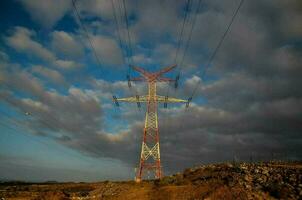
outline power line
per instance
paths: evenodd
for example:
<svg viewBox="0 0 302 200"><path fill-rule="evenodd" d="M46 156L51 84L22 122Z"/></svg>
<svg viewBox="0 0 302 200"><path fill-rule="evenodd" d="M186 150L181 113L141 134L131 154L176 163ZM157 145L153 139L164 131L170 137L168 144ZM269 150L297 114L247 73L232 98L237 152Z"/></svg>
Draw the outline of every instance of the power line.
<svg viewBox="0 0 302 200"><path fill-rule="evenodd" d="M133 57L132 59L133 54L133 50L132 46L131 35L129 29L129 25L127 9L125 2L123 0L121 4L119 0L118 3L118 10L121 24L124 21L126 29L126 34L122 34L124 35L123 37L125 41L125 45L121 45L126 48L126 53L125 57L127 58L128 72L128 74L126 75L129 76L131 68L130 65L133 64ZM119 32L119 27L118 18L115 11L114 0L111 0L113 9L114 18L116 22L117 27L119 34L123 32L123 31ZM120 35L119 37L122 38L122 37ZM121 43L122 41L122 39L121 38ZM130 79L127 77L128 80ZM130 88L130 85L129 86Z"/></svg>
<svg viewBox="0 0 302 200"><path fill-rule="evenodd" d="M89 42L91 49L92 50L97 62L100 68L101 66L102 68L102 64L98 56L93 44L92 40L89 35L88 31L85 26L83 22L82 21L81 17L76 5L76 1L74 0L72 0L73 9L76 16L77 16L80 28L82 28L83 29L86 36ZM112 89L110 86L109 89L112 97L113 93Z"/></svg>
<svg viewBox="0 0 302 200"><path fill-rule="evenodd" d="M192 34L196 23L197 13L198 15L201 3L201 0L199 0L198 3L197 8L196 8L192 23L188 38L186 44L183 55L181 62L180 61L179 74L180 74L182 66L183 66L184 58L185 60L186 54L188 49L192 38Z"/></svg>
<svg viewBox="0 0 302 200"><path fill-rule="evenodd" d="M126 38L125 46L123 43L124 43L122 38L117 15L116 10L114 3L114 0L111 0L112 7L113 11L114 18L117 31L117 34L120 45L121 50L123 55L123 61L125 65L128 65L128 69L127 78L129 88L131 87L130 78L130 74L131 66L130 68L131 62L133 65L132 53L133 53L131 45L131 40L130 33L128 27L127 11L124 12L126 25L127 29L128 37L128 42ZM122 9L120 3L119 4L119 9L121 20L121 24L123 20L122 13ZM126 53L124 56L124 45L126 49ZM126 6L124 6L124 10L126 10ZM131 53L129 58L129 52ZM130 51L128 50L131 49Z"/></svg>
<svg viewBox="0 0 302 200"><path fill-rule="evenodd" d="M175 55L174 62L176 63L179 51L181 46L181 42L183 37L185 26L187 22L188 17L190 17L190 11L193 4L192 0L187 0L186 4L185 13L185 14L181 28L181 30L179 36L177 47ZM176 89L178 85L178 83L181 66L179 68L179 72L177 76L176 77L174 85ZM187 42L186 46L185 44L185 49L184 54L188 47L188 44L190 39L188 39ZM168 82L167 96L169 95L169 91L170 87ZM195 23L193 23L191 29L190 34L191 36L193 28L195 24ZM195 15L196 16L199 9L197 9ZM200 0L199 0L199 4L200 2ZM190 35L189 38L191 37ZM184 59L184 56L183 57Z"/></svg>
<svg viewBox="0 0 302 200"><path fill-rule="evenodd" d="M125 22L127 32L127 36L125 38L126 42L126 47L128 66L128 72L126 76L127 77L128 85L129 89L131 86L131 79L130 75L131 71L131 65L135 64L134 63L133 58L133 50L132 45L131 36L129 28L128 14L126 5L125 0L123 0L122 3L122 7L120 3L119 4L119 8L121 19L122 21L123 17ZM136 97L139 96L138 92L136 88L135 87L132 91L133 93ZM140 113L140 107L137 107L137 108ZM139 114L137 114L138 119L139 118ZM121 16L124 14L124 17ZM123 8L123 12L122 14L122 10Z"/></svg>
<svg viewBox="0 0 302 200"><path fill-rule="evenodd" d="M130 52L130 56L132 64L133 64L133 60L132 55L133 57L132 44L130 34L129 28L129 24L127 10L125 3L125 0L121 1L123 2L124 15L125 19L127 32L128 42L128 47ZM129 67L130 69L130 66Z"/></svg>
<svg viewBox="0 0 302 200"><path fill-rule="evenodd" d="M121 33L123 33L123 37L125 41L126 41L124 47L125 45L125 49L126 53L125 56L127 61L126 65L128 65L128 71L126 75L126 78L128 82L128 86L130 89L131 85L130 76L131 68L130 66L133 61L132 59L131 61L132 55L131 56L131 59L129 56L129 40L127 40L127 33L125 35L123 32L125 31L121 31ZM127 14L123 13L123 9L125 12L125 9L121 8L124 6L122 5L121 4L119 0L118 1L118 9L121 25L124 20L127 26L128 23ZM130 38L130 34L129 32L129 36L128 38ZM124 17L126 14L126 18ZM131 53L132 54L132 50L131 49ZM128 32L128 27L127 30Z"/></svg>
<svg viewBox="0 0 302 200"><path fill-rule="evenodd" d="M207 71L211 63L216 55L224 40L231 27L232 23L233 25L234 20L236 17L244 1L245 0L240 0L239 4L232 17L231 20L221 38L213 52L210 58L205 66L205 68L201 76L201 78L197 83L194 89L190 98L192 99L196 93L198 87L206 74Z"/></svg>
<svg viewBox="0 0 302 200"><path fill-rule="evenodd" d="M186 4L185 13L182 24L181 29L179 36L177 47L175 55L174 62L176 63L178 55L179 50L180 48L183 35L185 25L187 20L188 12L190 10L192 3L191 5L191 0L187 0Z"/></svg>
<svg viewBox="0 0 302 200"><path fill-rule="evenodd" d="M186 25L189 21L187 20L190 19L191 13L191 11L190 13L193 4L193 0L187 0L186 3L185 9L185 13L181 27L178 40L177 47L175 55L174 61L176 64L178 56L182 41L183 41L183 36L185 32ZM195 25L196 16L199 10L200 0L199 0L198 7L196 10L195 15L192 26L191 27L189 38L185 46L183 60L186 53L185 53L188 48L188 45L191 39L190 39L193 29L193 28ZM174 84L174 88L177 88L178 86L179 77L181 68L181 66L180 66L178 71L179 71L176 77ZM167 120L164 120L164 126L169 126L170 117L166 115L164 115L164 119L166 116ZM166 93L166 97L170 96L169 95L170 87L170 83L167 84L168 88ZM182 66L182 61L181 64Z"/></svg>
<svg viewBox="0 0 302 200"><path fill-rule="evenodd" d="M82 21L81 17L76 5L76 1L74 0L72 0L73 9L75 14L78 19L79 24L80 28L82 28L83 29L86 36L89 42L91 49L92 50L97 62L100 68L101 66L102 68L102 64L100 60L94 47L93 42L89 35L88 31L85 26L83 22ZM111 96L113 96L113 92L111 87L109 85L109 91L110 89ZM123 42L121 40L120 40L120 42ZM116 108L115 111L116 113ZM119 43L121 44L123 43L121 43Z"/></svg>
<svg viewBox="0 0 302 200"><path fill-rule="evenodd" d="M86 36L89 42L91 49L92 50L97 62L100 67L102 67L101 61L98 56L96 51L93 45L93 43L85 26L83 23L78 10L76 4L75 0L72 0L72 4L74 12L76 15L78 19L80 27L84 30Z"/></svg>
<svg viewBox="0 0 302 200"><path fill-rule="evenodd" d="M114 0L111 0L111 1L113 12L115 22L117 31L117 34L119 42L121 49L123 56L122 54L124 64L126 64L126 60L124 54L123 45L124 47L122 40L120 30L118 21L115 7L114 2Z"/></svg>

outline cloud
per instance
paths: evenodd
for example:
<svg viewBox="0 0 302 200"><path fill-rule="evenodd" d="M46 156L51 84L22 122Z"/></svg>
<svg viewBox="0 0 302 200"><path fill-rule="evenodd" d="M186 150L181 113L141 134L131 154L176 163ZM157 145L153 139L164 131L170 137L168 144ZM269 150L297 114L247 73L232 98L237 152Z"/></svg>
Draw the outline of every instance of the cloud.
<svg viewBox="0 0 302 200"><path fill-rule="evenodd" d="M8 73L9 79L5 80L5 84L9 85L11 91L17 91L25 94L31 98L17 98L13 95L9 93L2 100L6 101L23 112L30 112L34 119L31 125L34 127L45 127L48 131L63 132L71 132L78 129L77 134L84 134L86 131L91 132L92 130L97 131L101 127L102 111L98 100L92 91L88 90L83 91L74 87L69 88L67 95L59 94L55 89L47 90L39 79L32 76L29 72L16 70L19 73Z"/></svg>
<svg viewBox="0 0 302 200"><path fill-rule="evenodd" d="M34 56L43 60L47 61L51 61L55 59L55 57L50 51L45 48L39 43L33 40L32 37L35 36L35 32L26 28L22 27L15 27L11 36L7 37L5 37L5 40L8 45L16 50L21 53L24 53L30 56Z"/></svg>
<svg viewBox="0 0 302 200"><path fill-rule="evenodd" d="M50 79L53 83L61 85L65 85L66 86L67 84L64 77L57 71L52 69L47 68L39 65L36 65L32 67L32 71L46 78Z"/></svg>
<svg viewBox="0 0 302 200"><path fill-rule="evenodd" d="M78 6L81 13L85 17L87 16L88 18L92 16L97 16L108 19L112 19L113 17L112 10L112 6L110 1L106 1L90 0L86 0L85 2L79 1L77 2L77 6Z"/></svg>
<svg viewBox="0 0 302 200"><path fill-rule="evenodd" d="M9 59L9 57L5 52L1 51L0 52L0 62L4 61L8 61Z"/></svg>
<svg viewBox="0 0 302 200"><path fill-rule="evenodd" d="M83 64L73 61L69 60L58 60L54 61L53 65L60 68L68 70L69 69L75 69L79 68L83 66Z"/></svg>
<svg viewBox="0 0 302 200"><path fill-rule="evenodd" d="M99 35L95 35L91 37L91 39L92 41L97 54L102 62L105 64L114 65L121 65L122 63L122 54L121 50L118 45L116 41L112 38L105 36Z"/></svg>
<svg viewBox="0 0 302 200"><path fill-rule="evenodd" d="M67 58L76 59L82 58L84 54L84 50L83 47L80 43L76 41L75 37L71 34L63 31L54 31L52 34L52 39L51 44L54 51L63 56Z"/></svg>
<svg viewBox="0 0 302 200"><path fill-rule="evenodd" d="M11 67L4 69L6 74L7 79L3 80L5 85L9 88L1 92L0 99L4 101L20 111L22 113L29 111L31 118L26 120L22 123L27 125L32 131L33 134L43 135L45 137L49 137L61 144L77 150L85 154L96 157L113 157L121 160L130 152L134 151L132 142L133 135L125 131L115 135L104 132L104 116L102 106L104 99L100 99L97 91L86 89L81 89L73 86L69 88L65 94L61 94L53 88L49 89L44 86L42 81L38 78L33 76L30 72L19 68L13 67L8 64ZM35 66L32 71L46 75L54 75L54 80L61 77L53 71L49 71L39 66ZM119 88L123 88L127 87L127 83L118 82L112 85L103 81L103 88L98 88L106 93L107 87ZM128 150L124 153L117 153L120 151L118 146L124 144ZM15 92L24 94L27 97L20 97L14 96Z"/></svg>
<svg viewBox="0 0 302 200"><path fill-rule="evenodd" d="M140 42L146 42L151 45L159 44L157 42L163 42L163 36L171 33L175 33L179 24L181 23L181 20L178 20L178 12L181 7L185 4L180 1L173 1L173 3L166 1L167 2L159 1L150 1L146 2L139 2L135 5L137 9L136 14L138 17L138 21L131 28L131 32L134 36Z"/></svg>
<svg viewBox="0 0 302 200"><path fill-rule="evenodd" d="M9 36L4 37L4 39L8 46L12 47L13 48L17 51L21 53L27 54L28 56L40 59L40 60L45 62L50 65L56 66L65 69L75 69L83 66L81 63L66 59L62 60L63 59L58 59L51 51L46 48L41 44L33 39L36 35L35 31L22 27L14 27L13 31L12 29L12 34ZM66 46L66 48L70 48L67 45Z"/></svg>
<svg viewBox="0 0 302 200"><path fill-rule="evenodd" d="M49 107L45 105L38 101L35 101L31 99L26 98L22 98L20 103L24 106L25 110L32 112L34 111L35 112L39 112L48 111L49 109Z"/></svg>
<svg viewBox="0 0 302 200"><path fill-rule="evenodd" d="M147 58L145 54L137 54L132 57L133 58L133 62L135 63L139 63L140 65L151 64L155 61L154 60L149 58L148 56Z"/></svg>
<svg viewBox="0 0 302 200"><path fill-rule="evenodd" d="M38 94L42 93L44 89L37 78L32 75L26 71L24 70L20 70L20 68L18 66L17 68L11 65L8 65L8 67L11 67L10 72L6 71L3 71L3 73L5 73L7 78L3 81L5 81L4 84L6 84L10 86L10 89L15 89L26 93L33 94Z"/></svg>
<svg viewBox="0 0 302 200"><path fill-rule="evenodd" d="M67 0L47 0L43 1L35 0L19 0L19 1L30 15L33 20L42 26L46 28L50 28L56 24L71 8L71 1Z"/></svg>
<svg viewBox="0 0 302 200"><path fill-rule="evenodd" d="M283 112L294 107L300 111L302 107L297 105L301 103L301 99L283 101L278 101L261 105L256 109L243 112L231 112L220 109L215 109L207 107L194 106L184 114L180 114L175 117L170 117L170 122L161 127L161 137L162 159L169 169L175 170L173 163L180 168L189 167L195 164L228 160L232 160L234 155L243 160L248 160L251 155L256 159L271 159L271 152L284 160L288 155L297 158L301 157L302 151L293 151L290 138L297 138L301 128L298 121L294 122L291 119L301 119L297 113ZM300 143L295 141L292 145L296 147Z"/></svg>

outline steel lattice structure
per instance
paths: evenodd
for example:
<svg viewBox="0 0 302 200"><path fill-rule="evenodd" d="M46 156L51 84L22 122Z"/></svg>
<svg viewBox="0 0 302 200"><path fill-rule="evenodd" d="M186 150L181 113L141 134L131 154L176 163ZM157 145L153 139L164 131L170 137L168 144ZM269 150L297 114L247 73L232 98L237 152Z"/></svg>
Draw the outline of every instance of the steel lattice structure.
<svg viewBox="0 0 302 200"><path fill-rule="evenodd" d="M133 97L121 98L117 98L113 96L116 106L120 104L117 102L132 102L136 103L140 107L140 103L146 103L146 112L144 129L143 134L143 138L141 150L140 160L138 169L136 173L136 181L139 182L142 180L143 176L146 171L153 171L156 178L161 178L162 174L160 156L159 134L158 119L157 109L158 103L164 103L165 107L167 107L167 103L186 103L188 107L188 105L190 100L184 100L170 97L166 96L161 96L157 95L157 82L173 82L174 80L166 77L162 77L162 75L172 70L177 65L173 65L156 72L149 72L139 67L131 67L142 75L140 77L132 78L131 81L143 81L147 82L148 86L148 95L141 96L137 95Z"/></svg>

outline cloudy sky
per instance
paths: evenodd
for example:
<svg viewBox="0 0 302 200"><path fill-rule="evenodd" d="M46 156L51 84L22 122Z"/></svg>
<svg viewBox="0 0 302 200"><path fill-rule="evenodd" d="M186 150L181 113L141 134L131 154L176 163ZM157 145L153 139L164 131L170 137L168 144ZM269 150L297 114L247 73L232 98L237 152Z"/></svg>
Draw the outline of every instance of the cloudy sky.
<svg viewBox="0 0 302 200"><path fill-rule="evenodd" d="M139 159L145 106L139 109L134 105L123 104L117 109L111 102L112 95L127 96L146 93L146 85L133 83L129 89L126 76L136 77L137 73L129 69L128 63L140 66L152 72L168 65L178 64L178 68L166 76L173 78L180 74L179 88L175 90L172 84L159 84L159 94L188 99L196 87L196 92L190 107L186 110L184 105L169 105L168 110L159 105L161 157L164 173L169 174L200 164L237 160L302 159L302 65L302 2L298 0L245 0L211 63L207 64L228 27L241 0L171 0L157 1L125 0L128 24L128 30L122 0L79 0L75 2L77 13L71 0L5 0L0 2L0 135L0 179L36 181L54 180L63 181L92 181L110 179L132 179Z"/></svg>

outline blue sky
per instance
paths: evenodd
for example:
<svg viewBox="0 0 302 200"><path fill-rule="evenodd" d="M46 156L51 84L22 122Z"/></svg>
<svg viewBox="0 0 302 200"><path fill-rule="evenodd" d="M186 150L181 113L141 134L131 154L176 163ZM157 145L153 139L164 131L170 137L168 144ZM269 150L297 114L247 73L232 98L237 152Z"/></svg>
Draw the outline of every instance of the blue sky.
<svg viewBox="0 0 302 200"><path fill-rule="evenodd" d="M0 178L34 181L56 180L61 181L92 181L110 179L132 179L139 157L145 106L139 110L135 105L121 104L121 108L115 108L111 99L112 95L123 96L147 93L145 84L132 83L132 87L128 88L126 77L128 70L127 56L132 64L140 66L152 72L168 65L178 64L178 68L166 75L172 79L181 72L179 87L176 91L172 85L159 84L159 94L166 95L169 87L169 95L185 99L189 98L197 85L197 90L190 108L174 104L167 109L159 106L162 163L166 175L198 164L231 160L235 157L242 160L247 160L252 156L259 160L271 159L272 155L281 159L301 159L301 117L302 106L300 85L301 69L302 4L298 1L292 0L284 2L280 0L244 1L230 29L207 71L206 76L201 77L214 50L218 44L240 2L239 0L221 1L201 0L200 8L197 12L198 0L192 0L179 49L177 54L178 43L186 8L186 1L150 1L126 0L132 55L127 48L128 36L121 1L114 0L110 1L99 0L75 1L79 14L89 37L81 26L73 8L71 0L16 0L1 2L0 43L0 135ZM118 28L113 13L112 1L116 9ZM130 70L130 77L139 76L136 72ZM90 41L100 62L98 63L91 47ZM190 37L190 30L196 16L196 20ZM117 36L120 32L122 43L122 47ZM187 51L185 47L191 36Z"/></svg>

